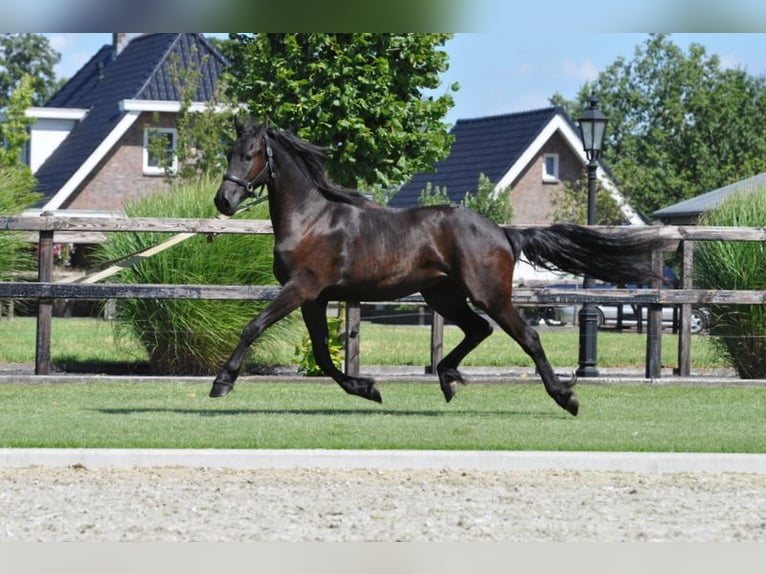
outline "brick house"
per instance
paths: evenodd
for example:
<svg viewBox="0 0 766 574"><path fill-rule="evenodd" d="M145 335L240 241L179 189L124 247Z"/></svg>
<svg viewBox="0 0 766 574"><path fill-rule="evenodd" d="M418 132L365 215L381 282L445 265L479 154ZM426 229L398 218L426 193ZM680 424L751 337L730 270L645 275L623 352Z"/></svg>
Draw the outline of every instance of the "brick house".
<svg viewBox="0 0 766 574"><path fill-rule="evenodd" d="M181 95L174 77L180 67L190 67L201 72L191 109L204 109L207 101L213 97L218 77L227 63L223 55L199 33L165 33L160 34L114 34L113 44L104 46L42 107L29 108L27 114L36 119L30 130L28 161L38 181L36 190L43 196L31 213L47 211L57 214L107 216L121 211L125 202L155 191L164 185L163 172L158 159L150 152L148 144L150 133L167 138L168 152L172 153L177 141L176 118L181 106Z"/></svg>
<svg viewBox="0 0 766 574"><path fill-rule="evenodd" d="M434 172L417 174L395 194L388 204L393 207L413 207L418 205L419 196L428 183L446 191L452 201L459 203L467 193L475 193L480 174L485 175L495 186L496 191L510 188L509 198L514 212L513 224L552 224L553 193L561 188L564 182L574 182L583 177L587 162L578 129L561 107L555 106L529 111L457 121L451 132L455 137L449 157L435 164ZM623 199L607 171L600 165L597 174L602 186L610 192L623 212L625 224L642 225L647 224ZM522 261L516 271L516 280L522 283L546 282L563 278L549 272L537 270Z"/></svg>

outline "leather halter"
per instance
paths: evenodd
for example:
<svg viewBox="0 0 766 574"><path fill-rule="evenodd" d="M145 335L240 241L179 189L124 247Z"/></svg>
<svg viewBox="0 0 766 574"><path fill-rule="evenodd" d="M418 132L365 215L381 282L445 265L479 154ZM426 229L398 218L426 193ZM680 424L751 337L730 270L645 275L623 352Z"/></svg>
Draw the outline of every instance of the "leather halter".
<svg viewBox="0 0 766 574"><path fill-rule="evenodd" d="M227 173L222 177L226 181L230 181L245 188L248 194L252 196L255 195L255 189L267 185L274 179L274 173L271 164L271 159L273 156L273 151L268 139L264 134L264 140L266 145L265 156L265 165L259 173L251 180L247 180ZM259 181L263 178L264 174L267 174L267 178L263 181Z"/></svg>

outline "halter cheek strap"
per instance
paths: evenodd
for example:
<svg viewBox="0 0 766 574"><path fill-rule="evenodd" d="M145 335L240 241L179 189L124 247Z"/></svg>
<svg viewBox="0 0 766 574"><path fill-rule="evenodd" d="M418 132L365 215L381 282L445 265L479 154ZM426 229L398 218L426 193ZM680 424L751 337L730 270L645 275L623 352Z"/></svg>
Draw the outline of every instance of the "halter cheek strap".
<svg viewBox="0 0 766 574"><path fill-rule="evenodd" d="M271 159L273 156L273 151L267 139L266 140L266 156L265 165L259 173L251 180L247 180L227 173L223 177L224 181L229 181L239 185L245 188L248 194L253 195L257 187L261 187L271 182L275 176L271 164ZM265 181L260 181L265 173L267 177Z"/></svg>

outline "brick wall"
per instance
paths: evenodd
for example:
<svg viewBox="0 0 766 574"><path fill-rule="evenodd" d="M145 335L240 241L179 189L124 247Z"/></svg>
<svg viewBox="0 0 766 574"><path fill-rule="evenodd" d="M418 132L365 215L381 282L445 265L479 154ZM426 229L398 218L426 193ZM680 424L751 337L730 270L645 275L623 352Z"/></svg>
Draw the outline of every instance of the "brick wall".
<svg viewBox="0 0 766 574"><path fill-rule="evenodd" d="M552 214L553 210L552 197L554 192L562 187L560 182L543 182L543 162L544 154L555 153L559 155L559 181L575 181L583 175L583 168L579 159L559 133L555 133L551 138L541 149L539 153L512 185L510 197L514 212L513 224L552 224Z"/></svg>
<svg viewBox="0 0 766 574"><path fill-rule="evenodd" d="M175 114L160 114L156 123L152 113L143 113L124 135L118 143L84 182L74 197L65 207L73 209L121 210L126 203L159 190L167 186L164 176L143 176L143 148L144 130L146 126L161 127L175 127Z"/></svg>

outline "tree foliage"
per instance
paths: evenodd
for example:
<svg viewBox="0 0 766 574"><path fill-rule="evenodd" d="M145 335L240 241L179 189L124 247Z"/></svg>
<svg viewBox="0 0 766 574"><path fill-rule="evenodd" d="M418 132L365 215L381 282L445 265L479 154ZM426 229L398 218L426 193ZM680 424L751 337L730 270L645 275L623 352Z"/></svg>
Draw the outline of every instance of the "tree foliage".
<svg viewBox="0 0 766 574"><path fill-rule="evenodd" d="M20 80L17 87L10 95L4 111L5 119L0 124L0 215L15 215L32 206L39 196L33 192L35 180L30 170L21 160L21 154L28 138L27 128L32 119L25 117L24 111L30 104L32 97L32 77L26 76ZM34 263L29 251L29 244L23 240L19 233L0 233L0 270L3 274L31 269Z"/></svg>
<svg viewBox="0 0 766 574"><path fill-rule="evenodd" d="M252 114L293 132L311 142L327 146L329 175L339 184L349 187L389 187L400 183L416 172L431 169L434 163L448 154L452 139L442 118L454 103L450 92L458 88L452 85L440 97L424 96L421 90L439 88L440 74L448 68L448 55L440 47L450 38L450 34L421 33L401 34L366 33L344 34L309 33L295 34L233 34L225 52L231 60L229 87L232 100L247 103Z"/></svg>
<svg viewBox="0 0 766 574"><path fill-rule="evenodd" d="M429 182L428 182L421 192L418 198L418 202L421 207L439 205L448 205L451 203L451 199L447 191L446 187L434 186Z"/></svg>
<svg viewBox="0 0 766 574"><path fill-rule="evenodd" d="M16 87L9 95L3 110L3 119L0 123L0 166L23 170L31 178L31 173L26 165L22 161L22 153L29 138L28 129L33 122L32 118L26 116L25 111L30 105L34 96L33 89L34 80L31 76L27 75L20 79Z"/></svg>
<svg viewBox="0 0 766 574"><path fill-rule="evenodd" d="M462 201L463 205L485 216L499 224L509 223L513 216L512 206L509 200L509 188L504 188L496 193L494 185L485 174L480 174L478 179L476 191L473 193L467 193Z"/></svg>
<svg viewBox="0 0 766 574"><path fill-rule="evenodd" d="M552 198L553 208L554 208L552 217L554 222L578 223L584 225L587 221L587 176L572 182L562 182L561 188L555 191ZM618 204L609 192L597 181L596 188L595 204L596 225L622 225L626 219Z"/></svg>
<svg viewBox="0 0 766 574"><path fill-rule="evenodd" d="M513 210L509 198L509 187L495 193L495 186L486 175L480 173L475 192L467 192L460 204L481 214L499 224L509 223L513 217ZM447 189L427 183L418 199L420 206L451 204L451 200Z"/></svg>
<svg viewBox="0 0 766 574"><path fill-rule="evenodd" d="M45 36L39 34L25 33L2 33L0 37L0 109L4 108L12 93L16 90L24 76L30 76L32 80L32 105L43 105L59 86L54 73L54 67L60 60L60 54L51 48L49 41Z"/></svg>
<svg viewBox="0 0 766 574"><path fill-rule="evenodd" d="M201 69L182 64L178 57L173 57L170 63L170 75L180 95L180 109L176 119L177 139L175 153L175 163L173 157L163 152L167 144L166 140L158 135L150 135L149 146L152 154L161 159L160 164L169 179L177 178L186 179L221 174L226 170L225 141L233 136L232 113L224 110L234 106L225 100L225 84L220 79L216 86L214 96L206 102L204 110L192 111L192 104L199 85L203 78ZM206 55L201 58L203 63L209 57ZM174 170L174 162L177 166Z"/></svg>
<svg viewBox="0 0 766 574"><path fill-rule="evenodd" d="M621 190L636 209L647 215L660 208L751 176L766 170L766 80L762 77L751 76L742 68L724 68L718 56L707 54L703 46L693 43L685 53L667 34L653 34L637 48L632 59L619 58L593 81L582 86L576 102L567 102L559 93L553 96L550 102L564 106L573 118L578 118L592 90L600 100L600 107L609 118L604 160L619 181Z"/></svg>

